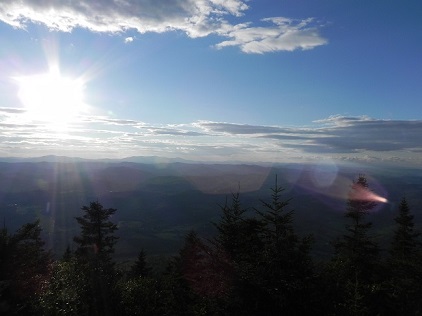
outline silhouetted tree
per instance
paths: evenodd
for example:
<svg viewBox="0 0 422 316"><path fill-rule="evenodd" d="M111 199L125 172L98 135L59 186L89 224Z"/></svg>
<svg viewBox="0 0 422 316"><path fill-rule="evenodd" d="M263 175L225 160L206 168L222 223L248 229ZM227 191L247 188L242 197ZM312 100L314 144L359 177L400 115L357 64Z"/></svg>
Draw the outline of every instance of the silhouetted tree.
<svg viewBox="0 0 422 316"><path fill-rule="evenodd" d="M274 306L269 309L265 314L277 314L281 312L288 315L299 314L309 309L309 290L313 272L313 267L311 258L309 253L312 241L311 235L302 238L297 235L293 226L293 217L294 211L286 208L289 206L289 200L283 200L281 194L285 190L279 186L276 176L274 188L271 188L272 193L270 203L262 200L263 208L257 211L262 225L261 237L263 242L263 250L258 271L262 285L274 302Z"/></svg>
<svg viewBox="0 0 422 316"><path fill-rule="evenodd" d="M245 218L244 213L247 211L241 207L240 194L238 193L232 195L232 201L230 206L226 201L225 205L221 207L222 213L223 213L219 222L214 224L218 232L214 242L227 252L227 254L233 261L237 261L244 250L245 243L244 242L244 232L242 228Z"/></svg>
<svg viewBox="0 0 422 316"><path fill-rule="evenodd" d="M44 249L44 242L41 237L42 230L37 219L37 221L23 225L15 234L10 235L5 227L0 232L0 312L4 314L36 314L36 309L38 296L43 292L43 285L48 277L50 272L51 254Z"/></svg>
<svg viewBox="0 0 422 316"><path fill-rule="evenodd" d="M78 262L74 256L67 259L57 260L53 265L51 277L46 284L44 293L40 297L40 306L42 314L46 316L61 315L89 315L91 310L90 307L90 303L93 294L90 290L90 285L87 272L83 265Z"/></svg>
<svg viewBox="0 0 422 316"><path fill-rule="evenodd" d="M162 286L163 296L162 303L168 315L196 315L195 309L209 310L201 295L207 292L202 293L201 285L205 283L200 279L206 274L202 270L204 263L203 243L195 231L191 231L186 235L184 245L180 250L178 255L173 257L168 264L165 272L160 281Z"/></svg>
<svg viewBox="0 0 422 316"><path fill-rule="evenodd" d="M421 264L422 258L422 250L420 236L422 234L414 229L414 216L410 213L410 209L406 199L403 198L399 206L399 214L395 219L396 227L391 244L388 265L390 276L388 292L389 300L391 303L391 311L398 315L417 315L422 314L422 304L421 300L422 286L422 268Z"/></svg>
<svg viewBox="0 0 422 316"><path fill-rule="evenodd" d="M114 234L117 229L117 225L110 221L110 217L116 212L116 209L110 208L106 209L98 202L91 202L89 206L83 206L82 209L85 213L82 217L75 217L81 228L81 232L80 236L75 236L74 241L78 246L75 253L77 259L85 270L90 286L89 307L89 311L90 315L111 315L113 310L114 304L112 304L112 291L114 287L115 278L114 263L111 256L114 251L114 244L118 238Z"/></svg>
<svg viewBox="0 0 422 316"><path fill-rule="evenodd" d="M414 216L410 213L410 209L408 205L407 200L403 197L399 206L399 213L395 220L397 226L393 238L391 245L390 252L391 257L395 260L402 261L413 260L417 258L421 249L421 239L420 241L421 232L414 230Z"/></svg>
<svg viewBox="0 0 422 316"><path fill-rule="evenodd" d="M76 219L81 228L81 232L80 236L74 236L74 242L79 246L76 250L76 255L88 261L94 261L95 263L104 267L112 263L111 255L114 251L114 244L118 238L113 234L117 229L117 225L110 221L110 217L116 212L116 209L110 208L106 209L98 202L91 202L89 206L83 206L82 209L85 213L82 217L76 217Z"/></svg>
<svg viewBox="0 0 422 316"><path fill-rule="evenodd" d="M176 315L167 309L165 302L168 298L164 297L164 292L159 281L150 277L139 277L141 276L123 280L124 279L117 281L117 287L119 292L121 304L120 303L121 308L118 314L130 316L141 315L147 316Z"/></svg>
<svg viewBox="0 0 422 316"><path fill-rule="evenodd" d="M63 261L70 261L73 256L73 254L69 245L67 246L62 258Z"/></svg>
<svg viewBox="0 0 422 316"><path fill-rule="evenodd" d="M334 242L335 254L332 263L332 273L331 278L336 282L333 295L336 312L346 315L371 315L376 314L370 307L377 304L375 298L379 289L379 282L378 278L380 270L380 266L379 249L377 244L369 234L372 223L365 220L367 215L376 205L369 189L366 177L360 174L356 181L353 182L349 195L347 203L347 210L345 217L351 220L351 224L346 226L347 233Z"/></svg>
<svg viewBox="0 0 422 316"><path fill-rule="evenodd" d="M132 278L143 277L147 277L150 271L150 269L147 265L146 259L146 255L144 249L142 249L139 253L137 259L131 268L129 275Z"/></svg>
<svg viewBox="0 0 422 316"><path fill-rule="evenodd" d="M257 277L257 268L262 250L263 245L260 234L262 228L261 222L256 219L251 217L247 217L247 209L241 207L240 194L236 193L231 195L231 203L226 202L221 208L222 214L220 221L213 224L217 229L217 234L212 241L214 254L214 258L221 261L221 263L229 268L231 272L229 277L224 283L230 282L229 290L226 294L225 308L227 313L238 313L244 315L256 314L257 301L260 300L259 295L259 289L256 281Z"/></svg>
<svg viewBox="0 0 422 316"><path fill-rule="evenodd" d="M191 307L195 304L198 299L197 295L192 291L187 281L183 276L181 260L180 256L174 256L168 263L165 271L160 279L160 282L163 293L163 295L161 303L165 311L167 311L167 315L194 315L193 311Z"/></svg>
<svg viewBox="0 0 422 316"><path fill-rule="evenodd" d="M225 253L218 253L218 248L214 249L204 243L199 237L196 232L191 231L186 237L184 246L180 251L181 266L183 276L187 281L193 291L201 297L213 298L222 297L227 294L230 289L231 284L231 280L230 266L225 258Z"/></svg>

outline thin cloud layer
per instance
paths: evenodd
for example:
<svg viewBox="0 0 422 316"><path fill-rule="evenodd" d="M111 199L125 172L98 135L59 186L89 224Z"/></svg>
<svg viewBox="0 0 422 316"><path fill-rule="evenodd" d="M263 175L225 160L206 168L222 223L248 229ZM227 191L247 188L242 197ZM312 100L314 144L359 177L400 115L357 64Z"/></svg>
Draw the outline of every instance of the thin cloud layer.
<svg viewBox="0 0 422 316"><path fill-rule="evenodd" d="M300 127L266 126L204 121L175 125L153 125L138 121L112 118L104 116L94 116L84 117L61 131L41 121L28 121L24 110L9 108L0 108L0 155L5 156L38 156L52 153L89 158L122 158L131 156L154 155L168 158L179 157L192 160L221 161L267 162L304 161L328 159L359 162L366 161L385 161L409 164L422 164L422 121L379 120L366 117L354 117L334 116L315 122L312 126Z"/></svg>
<svg viewBox="0 0 422 316"><path fill-rule="evenodd" d="M203 37L213 34L227 39L214 46L219 49L230 46L239 47L243 52L258 54L277 51L292 51L298 49L309 49L326 44L327 40L322 37L319 32L320 26L311 18L296 20L280 17L265 18L261 21L260 26L254 26L252 22L233 24L228 22L229 18L235 19L247 14L248 6L247 1L235 0L176 0L172 1L162 0L132 0L120 1L114 0L100 1L49 1L23 0L21 1L9 1L0 3L0 20L17 28L24 28L30 23L40 23L53 30L69 32L76 28L83 28L94 32L117 33L124 33L129 30L134 30L139 33L153 32L160 33L171 31L180 31L192 38ZM135 38L131 36L124 38L125 43L131 43Z"/></svg>
<svg viewBox="0 0 422 316"><path fill-rule="evenodd" d="M256 137L279 140L280 142L293 140L299 142L295 143L284 142L282 146L293 148L299 148L305 152L338 153L349 153L367 151L387 152L391 151L404 150L412 152L418 152L422 147L422 120L409 121L391 120L378 120L366 117L353 117L334 116L315 122L323 125L312 128L289 128L246 125L226 123L204 122L198 123L199 126L211 133L219 133L237 135L254 135Z"/></svg>
<svg viewBox="0 0 422 316"><path fill-rule="evenodd" d="M326 44L327 40L321 37L319 33L318 26L314 24L313 19L300 20L296 20L279 17L274 18L266 18L261 21L270 23L274 26L266 27L253 27L248 24L241 24L233 26L224 36L228 37L232 40L224 41L215 46L219 49L229 46L239 46L242 51L246 53L254 53L259 54L278 51L292 51L297 49L308 50Z"/></svg>

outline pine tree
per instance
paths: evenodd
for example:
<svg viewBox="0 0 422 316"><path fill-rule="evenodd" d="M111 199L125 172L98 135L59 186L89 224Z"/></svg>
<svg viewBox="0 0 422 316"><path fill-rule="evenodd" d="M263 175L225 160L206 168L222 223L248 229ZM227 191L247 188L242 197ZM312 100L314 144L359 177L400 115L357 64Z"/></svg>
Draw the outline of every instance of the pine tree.
<svg viewBox="0 0 422 316"><path fill-rule="evenodd" d="M92 293L86 270L81 265L74 256L69 258L58 260L53 263L51 276L45 286L45 290L40 297L40 304L41 314L46 316L61 315L89 315L92 310L90 306L92 302Z"/></svg>
<svg viewBox="0 0 422 316"><path fill-rule="evenodd" d="M232 201L231 205L228 205L227 201L221 209L223 213L219 222L219 223L213 225L217 228L218 233L215 239L216 243L225 250L232 259L236 261L238 253L240 250L240 244L242 241L241 231L240 227L244 219L244 213L247 211L241 207L240 199L240 195L240 193L232 194Z"/></svg>
<svg viewBox="0 0 422 316"><path fill-rule="evenodd" d="M422 259L422 252L421 233L414 228L414 217L411 213L407 200L403 198L399 206L399 215L395 218L396 226L390 248L390 255L388 263L390 275L388 295L391 303L391 309L398 315L417 315L422 314L422 304L420 300L420 294L422 291L422 269L420 263Z"/></svg>
<svg viewBox="0 0 422 316"><path fill-rule="evenodd" d="M415 259L417 256L421 246L421 241L420 239L421 233L414 230L414 216L410 214L410 209L408 205L407 200L403 198L399 206L399 213L395 220L397 227L394 233L393 240L391 245L390 254L393 259L398 261Z"/></svg>
<svg viewBox="0 0 422 316"><path fill-rule="evenodd" d="M229 268L231 272L225 283L230 282L230 294L226 296L225 309L230 313L238 313L244 315L254 314L259 291L256 284L257 276L257 267L260 260L260 256L263 246L260 234L261 228L261 222L254 218L245 216L248 210L242 207L240 199L240 193L232 194L230 204L226 201L225 205L221 207L222 215L219 222L213 224L217 229L217 234L212 242L214 258L220 260L220 264Z"/></svg>
<svg viewBox="0 0 422 316"><path fill-rule="evenodd" d="M131 278L135 278L142 277L144 278L148 276L150 269L147 265L146 259L146 255L144 249L142 249L139 253L137 259L134 264L131 268L129 275Z"/></svg>
<svg viewBox="0 0 422 316"><path fill-rule="evenodd" d="M213 242L221 251L224 251L231 261L236 265L241 265L250 264L256 257L257 251L262 250L262 243L258 236L261 229L259 221L254 218L245 217L247 210L241 206L240 195L240 193L232 194L232 200L230 205L226 202L224 206L221 209L223 213L219 222L214 224L218 232Z"/></svg>
<svg viewBox="0 0 422 316"><path fill-rule="evenodd" d="M70 246L69 244L66 248L66 249L62 257L62 260L65 261L70 261L73 256Z"/></svg>
<svg viewBox="0 0 422 316"><path fill-rule="evenodd" d="M364 279L369 279L374 269L374 265L378 259L379 248L368 233L372 226L372 222L366 222L365 218L376 205L374 201L370 199L370 192L366 177L361 174L353 184L347 202L347 211L344 217L351 219L352 224L346 226L347 234L343 235L341 240L335 244L335 248L337 255L347 260L349 267L349 271L353 277L357 274Z"/></svg>
<svg viewBox="0 0 422 316"><path fill-rule="evenodd" d="M211 250L193 230L186 235L184 244L178 255L170 261L166 271L162 280L164 295L163 303L166 307L168 315L219 315L212 312L215 300L224 295L227 289L226 284L230 279L230 275L221 264L221 260L218 260L215 255Z"/></svg>
<svg viewBox="0 0 422 316"><path fill-rule="evenodd" d="M293 219L294 211L288 209L290 200L283 200L281 195L284 189L278 185L278 181L276 176L274 188L271 188L272 193L270 203L262 200L263 208L260 210L256 210L260 218L261 224L261 236L263 243L263 250L261 256L261 261L258 272L263 286L274 302L274 306L267 312L269 314L274 313L276 314L282 311L286 314L292 314L304 312L309 307L308 303L309 295L307 291L310 287L311 278L313 274L313 270L312 261L309 253L312 241L311 235L300 238L296 233L293 226Z"/></svg>
<svg viewBox="0 0 422 316"><path fill-rule="evenodd" d="M89 206L83 206L82 209L85 213L82 217L75 217L81 228L81 236L74 236L74 241L78 246L75 252L76 258L80 263L82 269L84 269L90 286L90 294L88 303L90 315L111 315L113 312L112 308L113 306L112 301L113 297L112 289L114 288L115 276L114 263L112 259L112 254L114 251L114 244L118 238L113 234L117 229L117 225L111 222L110 218L116 211L116 209L110 208L106 209L98 202L91 202Z"/></svg>
<svg viewBox="0 0 422 316"><path fill-rule="evenodd" d="M102 265L107 265L112 261L111 255L114 251L114 244L118 238L113 234L117 229L117 225L111 222L110 218L116 211L116 209L110 208L106 209L98 202L91 202L89 207L83 205L82 210L86 213L81 217L76 217L76 219L81 228L81 236L74 236L74 242L79 245L76 251L77 255L88 260L93 260Z"/></svg>
<svg viewBox="0 0 422 316"><path fill-rule="evenodd" d="M30 314L34 312L38 297L42 291L43 286L50 273L51 256L50 252L44 249L44 242L41 237L42 230L37 219L37 221L23 225L15 234L8 234L7 228L3 228L0 232L0 313L9 314Z"/></svg>
<svg viewBox="0 0 422 316"><path fill-rule="evenodd" d="M371 306L373 298L378 295L379 287L379 278L380 266L379 249L377 244L369 234L372 223L366 221L366 217L369 213L376 205L371 196L366 177L360 174L356 181L354 181L348 196L346 218L350 219L352 223L346 226L347 233L334 242L335 254L331 266L331 279L336 281L333 292L334 304L336 307L336 313L341 313L347 315L364 315L376 313L372 308L375 303Z"/></svg>

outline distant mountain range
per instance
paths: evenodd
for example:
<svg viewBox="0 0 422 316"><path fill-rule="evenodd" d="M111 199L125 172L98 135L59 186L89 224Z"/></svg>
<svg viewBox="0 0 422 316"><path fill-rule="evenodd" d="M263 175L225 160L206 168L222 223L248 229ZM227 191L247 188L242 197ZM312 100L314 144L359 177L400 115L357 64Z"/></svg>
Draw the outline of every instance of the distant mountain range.
<svg viewBox="0 0 422 316"><path fill-rule="evenodd" d="M160 163L173 163L177 162L190 163L196 163L195 161L191 161L180 158L166 158L155 156L137 156L129 157L121 159L89 159L76 157L72 157L51 155L36 157L0 157L0 162L57 162L81 162L85 161L110 162L124 162L145 163L149 164Z"/></svg>
<svg viewBox="0 0 422 316"><path fill-rule="evenodd" d="M353 179L360 173L366 174L371 188L377 194L388 199L389 203L380 203L371 218L380 240L394 225L393 219L397 211L397 205L402 197L406 196L417 223L422 226L422 170L405 168L387 168L375 165L295 164L262 165L246 164L220 164L191 162L181 159L164 159L156 157L134 157L118 160L111 159L93 160L55 156L47 156L36 158L0 158L0 217L8 229L15 230L21 225L37 218L41 219L48 244L57 254L61 254L79 230L74 217L82 215L80 208L97 199L106 207L117 208L114 220L118 223L120 236L116 255L121 259L133 258L142 247L151 254L170 254L177 251L186 233L193 229L208 237L215 232L212 223L219 220L221 213L220 206L229 201L232 193L240 192L242 205L250 210L261 207L261 200L269 200L276 179L285 190L283 194L295 211L295 223L301 233L313 233L316 241L314 252L322 256L330 250L329 241L343 232L346 221L343 217L348 192Z"/></svg>
<svg viewBox="0 0 422 316"><path fill-rule="evenodd" d="M75 162L90 161L115 163L122 162L144 163L147 164L164 164L175 163L198 164L241 164L245 162L235 161L220 162L210 161L201 161L189 160L177 157L175 158L170 158L155 156L135 156L127 157L119 159L108 158L96 159L90 159L77 157L73 157L52 155L46 155L48 156L34 157L0 157L0 162ZM263 163L254 163L256 164L265 165L270 163L261 162Z"/></svg>

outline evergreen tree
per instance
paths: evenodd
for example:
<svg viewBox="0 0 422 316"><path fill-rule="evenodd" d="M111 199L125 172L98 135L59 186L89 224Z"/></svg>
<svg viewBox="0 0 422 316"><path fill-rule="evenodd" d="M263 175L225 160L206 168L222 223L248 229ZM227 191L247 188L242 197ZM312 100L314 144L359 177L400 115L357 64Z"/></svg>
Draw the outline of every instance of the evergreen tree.
<svg viewBox="0 0 422 316"><path fill-rule="evenodd" d="M293 226L293 210L288 210L289 200L283 200L281 194L285 190L278 185L277 176L275 182L275 186L271 189L272 193L270 202L262 201L263 206L262 210L256 210L259 216L262 224L261 236L263 243L263 251L261 255L261 261L258 272L262 285L272 299L274 306L268 306L267 314L277 314L281 312L290 315L303 313L310 308L310 297L309 292L313 271L312 261L309 253L312 240L310 235L303 238L299 237L296 233Z"/></svg>
<svg viewBox="0 0 422 316"><path fill-rule="evenodd" d="M209 311L209 307L207 306L205 297L209 294L208 281L206 269L209 261L205 250L206 247L195 231L191 231L186 235L184 244L178 255L172 258L168 265L161 282L163 291L163 303L168 315L196 315L196 310L203 310L205 316Z"/></svg>
<svg viewBox="0 0 422 316"><path fill-rule="evenodd" d="M422 250L420 237L421 233L414 228L414 217L411 213L407 200L403 198L399 206L399 214L395 219L396 227L391 244L388 264L390 276L388 292L389 300L391 303L390 308L398 315L418 315L422 314L422 303L420 299L422 291L422 269L421 265L422 257Z"/></svg>
<svg viewBox="0 0 422 316"><path fill-rule="evenodd" d="M79 258L82 258L88 261L94 261L95 263L104 267L108 265L112 264L112 260L111 255L114 251L114 244L118 238L113 234L117 229L117 225L111 222L110 218L116 211L116 209L110 208L106 209L98 202L91 202L89 206L83 206L82 209L85 213L82 217L76 217L76 219L81 228L81 236L74 236L74 241L78 246L76 253Z"/></svg>
<svg viewBox="0 0 422 316"><path fill-rule="evenodd" d="M214 224L218 232L213 242L219 252L224 252L235 268L237 276L243 280L250 279L256 267L258 257L257 255L262 250L263 244L259 234L262 229L261 222L254 218L246 217L247 209L241 207L240 193L232 194L232 200L229 206L227 202L221 209L223 213L219 222Z"/></svg>
<svg viewBox="0 0 422 316"><path fill-rule="evenodd" d="M257 267L260 261L260 254L262 251L263 245L260 234L262 228L261 222L254 218L246 217L247 210L241 206L240 193L232 194L230 204L226 201L225 205L221 207L222 215L219 222L214 224L217 229L217 234L212 242L214 246L213 250L214 254L214 258L220 260L223 265L230 267L231 274L226 283L230 280L230 291L226 297L225 308L228 313L238 313L244 315L256 314L257 310L260 289L257 283Z"/></svg>
<svg viewBox="0 0 422 316"><path fill-rule="evenodd" d="M75 217L81 228L81 236L74 236L74 241L78 246L75 252L76 257L85 273L89 282L89 296L87 297L90 315L111 315L116 304L113 304L113 292L115 281L115 276L114 263L112 259L112 254L114 251L114 244L118 238L113 234L117 229L117 225L111 222L110 218L116 211L116 209L110 208L106 209L98 202L91 202L89 206L83 206L82 209L85 213L82 217Z"/></svg>
<svg viewBox="0 0 422 316"><path fill-rule="evenodd" d="M137 316L135 315L149 316L178 315L167 309L167 304L165 303L168 297L166 297L161 285L157 280L149 277L138 277L126 280L122 279L118 281L117 286L120 294L121 308L117 315ZM175 302L176 305L179 302Z"/></svg>
<svg viewBox="0 0 422 316"><path fill-rule="evenodd" d="M67 246L62 258L63 261L70 261L73 256L70 246L69 245Z"/></svg>
<svg viewBox="0 0 422 316"><path fill-rule="evenodd" d="M168 263L166 269L161 278L160 282L163 293L161 304L168 315L194 315L193 310L192 312L191 307L197 301L197 297L191 289L183 275L180 255L172 258Z"/></svg>
<svg viewBox="0 0 422 316"><path fill-rule="evenodd" d="M336 281L333 296L336 306L336 312L348 315L359 315L376 314L377 311L371 310L371 306L376 308L376 299L379 289L379 276L381 270L378 245L369 234L372 223L366 221L366 217L369 213L376 205L371 196L366 177L363 175L359 175L358 179L354 181L348 196L346 218L350 219L352 223L346 226L347 233L334 243L335 253L331 267L331 278Z"/></svg>
<svg viewBox="0 0 422 316"><path fill-rule="evenodd" d="M199 237L196 232L192 231L186 236L184 246L180 251L180 256L182 272L184 278L188 283L193 291L201 297L206 297L211 298L222 297L227 294L230 289L231 283L231 272L230 266L225 258L224 253L219 253L218 249L213 249L202 241Z"/></svg>
<svg viewBox="0 0 422 316"><path fill-rule="evenodd" d="M223 213L219 222L219 223L213 225L217 228L218 233L215 239L215 241L221 248L225 250L230 257L235 261L237 260L240 253L244 250L241 244L243 243L244 237L242 229L242 225L245 219L243 214L247 211L241 207L240 199L240 195L240 193L232 194L232 201L231 205L228 205L227 201L221 209Z"/></svg>
<svg viewBox="0 0 422 316"><path fill-rule="evenodd" d="M147 277L150 271L150 269L147 265L146 259L146 255L144 249L142 249L139 253L137 259L134 264L131 268L129 275L131 278L146 277Z"/></svg>
<svg viewBox="0 0 422 316"><path fill-rule="evenodd" d="M351 268L349 271L353 276L357 273L361 277L365 279L370 278L377 260L379 251L378 246L373 240L369 234L369 230L372 226L372 222L366 222L365 218L377 204L370 198L370 191L368 187L367 179L364 175L360 175L357 180L353 184L347 202L347 211L344 217L351 219L352 224L346 226L347 234L343 235L342 239L335 244L336 254L344 259L346 259Z"/></svg>
<svg viewBox="0 0 422 316"><path fill-rule="evenodd" d="M418 256L421 249L421 242L420 238L421 234L420 232L414 229L414 216L410 213L410 209L408 205L407 200L403 198L399 206L399 213L395 220L397 227L394 233L393 240L391 245L390 254L393 260L402 261L413 260Z"/></svg>
<svg viewBox="0 0 422 316"><path fill-rule="evenodd" d="M44 249L44 242L41 237L42 230L37 219L37 221L23 225L15 234L10 235L5 227L0 232L0 313L9 314L35 314L38 297L43 292L43 286L50 273L51 254Z"/></svg>
<svg viewBox="0 0 422 316"><path fill-rule="evenodd" d="M51 277L45 285L45 289L40 298L41 315L75 315L90 315L90 307L93 293L90 290L90 283L88 281L89 276L86 271L77 260L74 256L66 259L58 260L54 262Z"/></svg>

